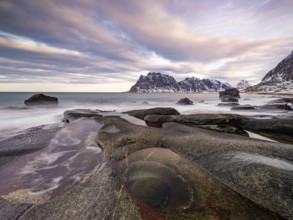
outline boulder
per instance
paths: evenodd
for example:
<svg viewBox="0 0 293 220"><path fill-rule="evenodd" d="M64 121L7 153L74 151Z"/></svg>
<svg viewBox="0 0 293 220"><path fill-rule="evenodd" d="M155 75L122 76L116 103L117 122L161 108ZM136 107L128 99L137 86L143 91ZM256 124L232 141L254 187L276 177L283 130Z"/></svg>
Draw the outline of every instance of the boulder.
<svg viewBox="0 0 293 220"><path fill-rule="evenodd" d="M36 94L32 96L28 99L24 101L25 105L29 106L36 105L57 105L58 103L58 98L44 95L45 94Z"/></svg>
<svg viewBox="0 0 293 220"><path fill-rule="evenodd" d="M172 108L150 108L152 109L147 109L135 110L124 112L125 113L129 114L129 115L143 120L145 116L150 115L154 115L152 114L159 115L180 115L180 114L176 109Z"/></svg>
<svg viewBox="0 0 293 220"><path fill-rule="evenodd" d="M257 109L253 106L249 105L238 105L240 106L235 106L231 107L231 110L255 110Z"/></svg>
<svg viewBox="0 0 293 220"><path fill-rule="evenodd" d="M185 98L180 99L177 103L177 104L184 105L193 105L193 101L192 101L188 98L185 97Z"/></svg>
<svg viewBox="0 0 293 220"><path fill-rule="evenodd" d="M239 92L240 91L235 88L231 88L233 89L227 89L229 90L219 92L219 96L222 102L238 102L238 100L240 97Z"/></svg>

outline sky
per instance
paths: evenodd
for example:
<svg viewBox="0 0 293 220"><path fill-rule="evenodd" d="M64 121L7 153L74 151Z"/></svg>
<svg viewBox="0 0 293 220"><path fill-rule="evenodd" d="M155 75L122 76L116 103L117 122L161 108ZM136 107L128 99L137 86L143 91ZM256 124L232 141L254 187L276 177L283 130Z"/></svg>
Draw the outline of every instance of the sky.
<svg viewBox="0 0 293 220"><path fill-rule="evenodd" d="M169 74L179 81L192 76L203 78L217 79L234 85L243 78L254 84L259 83L266 73L273 68L284 58L290 54L293 48L293 0L287 0L163 0L4 0L0 0L0 91L78 92L121 92L128 91L141 75L145 75L149 72L160 72L164 74Z"/></svg>

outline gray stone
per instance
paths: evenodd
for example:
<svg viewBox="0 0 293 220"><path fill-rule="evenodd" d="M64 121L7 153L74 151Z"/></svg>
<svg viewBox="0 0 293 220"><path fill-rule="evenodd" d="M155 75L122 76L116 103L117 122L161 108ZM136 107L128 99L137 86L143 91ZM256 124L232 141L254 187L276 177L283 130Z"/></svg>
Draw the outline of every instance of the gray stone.
<svg viewBox="0 0 293 220"><path fill-rule="evenodd" d="M58 103L58 98L44 95L45 94L36 94L32 96L28 99L24 101L25 105L29 106L40 105L57 105Z"/></svg>
<svg viewBox="0 0 293 220"><path fill-rule="evenodd" d="M154 114L159 115L180 115L180 114L176 109L172 108L150 108L152 109L147 109L135 110L124 112L125 113L129 114L129 115L140 119L144 119L145 116Z"/></svg>

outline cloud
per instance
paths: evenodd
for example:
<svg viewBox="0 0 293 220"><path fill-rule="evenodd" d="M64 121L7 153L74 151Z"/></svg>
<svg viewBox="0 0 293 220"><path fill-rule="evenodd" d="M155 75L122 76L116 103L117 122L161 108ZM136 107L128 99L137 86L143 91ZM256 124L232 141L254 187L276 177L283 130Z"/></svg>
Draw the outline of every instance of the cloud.
<svg viewBox="0 0 293 220"><path fill-rule="evenodd" d="M293 19L291 11L293 2L289 0L271 0L250 2L243 0L232 1L228 0L219 1L215 0L163 0L153 1L113 0L53 0L49 1L29 0L0 1L0 83L23 82L80 83L98 84L107 83L134 83L140 74L149 71L159 71L171 74L180 79L196 74L212 78L219 78L231 81L246 77L256 82L262 78L265 73L284 57L291 52L293 40L293 26L287 23Z"/></svg>

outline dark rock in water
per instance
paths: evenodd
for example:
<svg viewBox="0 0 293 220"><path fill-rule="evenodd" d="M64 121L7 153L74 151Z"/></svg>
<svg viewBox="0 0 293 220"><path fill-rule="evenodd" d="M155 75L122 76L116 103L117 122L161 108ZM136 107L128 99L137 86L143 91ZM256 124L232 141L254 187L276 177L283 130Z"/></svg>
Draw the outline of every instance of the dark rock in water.
<svg viewBox="0 0 293 220"><path fill-rule="evenodd" d="M224 91L219 92L219 95L220 99L227 98L233 98L238 99L240 98L239 91L239 90L235 88L231 88L233 89L229 89Z"/></svg>
<svg viewBox="0 0 293 220"><path fill-rule="evenodd" d="M193 105L193 101L192 101L188 98L185 97L185 98L180 99L177 103L177 104L184 105Z"/></svg>
<svg viewBox="0 0 293 220"><path fill-rule="evenodd" d="M36 94L32 96L28 99L24 101L25 105L29 106L36 105L57 105L58 103L58 98L44 95L45 94Z"/></svg>
<svg viewBox="0 0 293 220"><path fill-rule="evenodd" d="M194 114L192 115L149 115L144 118L145 121L148 126L157 127L162 127L162 124L169 122L174 122L190 126L207 125L226 125L238 127L242 127L250 121L247 117L234 114Z"/></svg>
<svg viewBox="0 0 293 220"><path fill-rule="evenodd" d="M204 103L206 101L204 100L200 100L199 103Z"/></svg>
<svg viewBox="0 0 293 220"><path fill-rule="evenodd" d="M240 104L236 102L222 102L224 103L219 103L218 106L237 106Z"/></svg>
<svg viewBox="0 0 293 220"><path fill-rule="evenodd" d="M180 114L176 109L172 108L153 108L149 109L135 110L124 112L125 113L129 114L129 115L140 119L144 119L145 116L154 114L157 115L180 115Z"/></svg>
<svg viewBox="0 0 293 220"><path fill-rule="evenodd" d="M230 109L233 110L255 110L257 109L253 106L249 105L241 105L237 106L234 106Z"/></svg>
<svg viewBox="0 0 293 220"><path fill-rule="evenodd" d="M261 106L260 105L260 109L263 110L273 110L277 111L284 110L290 111L293 109L287 104L269 104Z"/></svg>

